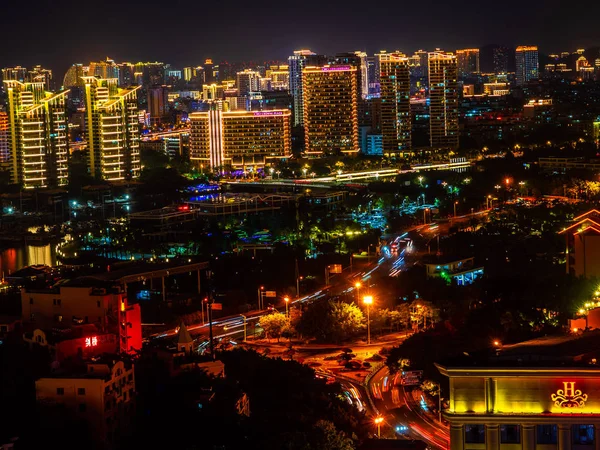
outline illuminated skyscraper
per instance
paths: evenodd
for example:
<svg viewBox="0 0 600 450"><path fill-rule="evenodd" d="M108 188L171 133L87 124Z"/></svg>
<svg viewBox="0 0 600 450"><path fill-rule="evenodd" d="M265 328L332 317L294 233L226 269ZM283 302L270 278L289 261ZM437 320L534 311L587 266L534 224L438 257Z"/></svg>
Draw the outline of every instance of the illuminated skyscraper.
<svg viewBox="0 0 600 450"><path fill-rule="evenodd" d="M39 64L28 71L27 77L27 81L32 82L43 82L46 90L52 90L52 70L43 68Z"/></svg>
<svg viewBox="0 0 600 450"><path fill-rule="evenodd" d="M457 58L458 76L461 78L480 72L479 49L464 49L460 50L457 50L456 54Z"/></svg>
<svg viewBox="0 0 600 450"><path fill-rule="evenodd" d="M139 86L126 89L119 88L117 78L101 79L94 77L84 77L88 151L88 165L90 173L95 177L111 181L126 180L139 177L140 171L139 138L139 120L137 100L137 93Z"/></svg>
<svg viewBox="0 0 600 450"><path fill-rule="evenodd" d="M241 97L245 97L251 92L256 92L260 90L260 75L258 72L251 70L247 69L237 73L236 77L237 81L238 95Z"/></svg>
<svg viewBox="0 0 600 450"><path fill-rule="evenodd" d="M539 78L539 69L538 46L519 46L516 50L516 72L515 77L517 86L523 86L531 80L535 80Z"/></svg>
<svg viewBox="0 0 600 450"><path fill-rule="evenodd" d="M418 78L424 78L428 76L428 52L423 50L419 50L410 58L411 62L412 69L411 76Z"/></svg>
<svg viewBox="0 0 600 450"><path fill-rule="evenodd" d="M204 65L204 70L205 82L211 84L209 83L214 83L217 79L214 72L214 64L212 60L213 59L206 59Z"/></svg>
<svg viewBox="0 0 600 450"><path fill-rule="evenodd" d="M454 54L439 51L429 53L428 60L430 115L430 142L432 147L455 148L459 145L458 101L457 61Z"/></svg>
<svg viewBox="0 0 600 450"><path fill-rule="evenodd" d="M266 72L266 77L271 78L271 86L272 90L276 91L281 90L289 90L289 65L272 65Z"/></svg>
<svg viewBox="0 0 600 450"><path fill-rule="evenodd" d="M10 170L10 147L9 124L8 115L5 111L0 111L0 170Z"/></svg>
<svg viewBox="0 0 600 450"><path fill-rule="evenodd" d="M325 155L341 153L357 153L359 149L358 126L358 109L356 68L351 66L325 66L321 67L305 67L302 73L303 79L303 96L305 139L305 153L315 155Z"/></svg>
<svg viewBox="0 0 600 450"><path fill-rule="evenodd" d="M104 61L94 62L89 63L89 70L88 72L90 76L95 76L102 79L107 79L114 78L119 79L119 67L114 60L108 58Z"/></svg>
<svg viewBox="0 0 600 450"><path fill-rule="evenodd" d="M493 49L493 66L495 74L502 73L508 73L509 53L509 49L505 47L500 46Z"/></svg>
<svg viewBox="0 0 600 450"><path fill-rule="evenodd" d="M163 85L161 86L153 86L148 89L147 93L148 111L150 115L151 123L161 123L166 119L169 113L168 94L168 86Z"/></svg>
<svg viewBox="0 0 600 450"><path fill-rule="evenodd" d="M88 68L80 64L73 64L67 71L64 77L63 82L63 87L67 89L76 86L83 86L82 77L87 76L88 72Z"/></svg>
<svg viewBox="0 0 600 450"><path fill-rule="evenodd" d="M228 112L217 110L212 110L208 112L194 113L190 114L191 127L190 144L190 160L198 167L222 168L227 165L235 169L253 169L262 168L270 162L291 157L291 112L287 110L257 111L253 112L239 111Z"/></svg>
<svg viewBox="0 0 600 450"><path fill-rule="evenodd" d="M410 80L409 59L403 54L395 53L391 54L380 54L381 112L381 126L383 149L384 154L396 154L405 152L411 148L411 126L410 103Z"/></svg>
<svg viewBox="0 0 600 450"><path fill-rule="evenodd" d="M10 152L9 161L12 183L18 183L26 189L50 187L66 185L68 181L68 131L66 117L66 95L69 91L64 91L54 94L44 90L44 82L30 83L23 83L13 80L4 80L4 86L7 96L7 108L8 112Z"/></svg>
<svg viewBox="0 0 600 450"><path fill-rule="evenodd" d="M303 90L302 73L303 69L307 64L307 57L316 55L315 53L309 50L300 50L294 51L294 55L288 58L289 76L289 90L293 98L294 116L294 126L302 125L304 119L303 114Z"/></svg>
<svg viewBox="0 0 600 450"><path fill-rule="evenodd" d="M2 69L2 80L4 81L11 80L18 81L23 83L28 81L27 76L28 71L25 67L17 66L15 67Z"/></svg>
<svg viewBox="0 0 600 450"><path fill-rule="evenodd" d="M125 62L118 65L119 73L119 86L124 87L128 87L136 84L135 81L135 68L134 64Z"/></svg>

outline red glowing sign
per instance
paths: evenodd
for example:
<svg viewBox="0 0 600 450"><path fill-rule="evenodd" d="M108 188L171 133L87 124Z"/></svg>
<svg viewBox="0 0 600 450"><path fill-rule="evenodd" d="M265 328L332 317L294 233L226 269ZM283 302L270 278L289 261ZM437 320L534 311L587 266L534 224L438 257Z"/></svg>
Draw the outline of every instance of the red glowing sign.
<svg viewBox="0 0 600 450"><path fill-rule="evenodd" d="M86 348L91 347L96 347L98 344L98 340L96 336L92 336L94 337L89 337L85 338L85 346Z"/></svg>
<svg viewBox="0 0 600 450"><path fill-rule="evenodd" d="M575 387L576 382L572 381L568 382L563 382L563 389L558 389L555 393L551 394L551 398L555 405L564 408L574 408L576 407L583 408L589 396Z"/></svg>

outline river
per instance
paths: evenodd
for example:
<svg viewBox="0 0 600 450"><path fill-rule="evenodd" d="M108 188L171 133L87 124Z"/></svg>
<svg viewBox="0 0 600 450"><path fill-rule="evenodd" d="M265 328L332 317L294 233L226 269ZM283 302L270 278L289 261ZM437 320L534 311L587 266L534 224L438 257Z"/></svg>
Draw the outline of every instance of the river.
<svg viewBox="0 0 600 450"><path fill-rule="evenodd" d="M31 245L16 247L0 250L0 280L4 274L5 277L26 266L41 264L51 266L56 265L56 254L54 245L49 244L38 246Z"/></svg>

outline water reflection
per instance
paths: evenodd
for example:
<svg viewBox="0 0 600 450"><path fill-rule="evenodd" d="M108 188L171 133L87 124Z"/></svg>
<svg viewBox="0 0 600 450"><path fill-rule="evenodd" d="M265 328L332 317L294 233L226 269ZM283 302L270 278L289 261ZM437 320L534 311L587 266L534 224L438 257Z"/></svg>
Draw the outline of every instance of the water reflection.
<svg viewBox="0 0 600 450"><path fill-rule="evenodd" d="M0 279L3 273L6 276L26 266L41 264L51 266L56 265L56 254L53 246L48 245L38 246L29 245L21 247L11 248L0 251Z"/></svg>

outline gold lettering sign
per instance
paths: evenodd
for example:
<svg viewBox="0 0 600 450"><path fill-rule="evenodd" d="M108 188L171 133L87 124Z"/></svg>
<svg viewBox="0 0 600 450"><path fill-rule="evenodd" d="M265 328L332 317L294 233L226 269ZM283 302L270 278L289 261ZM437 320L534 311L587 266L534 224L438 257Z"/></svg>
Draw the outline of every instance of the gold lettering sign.
<svg viewBox="0 0 600 450"><path fill-rule="evenodd" d="M571 381L569 382L563 382L564 389L558 389L555 393L551 394L551 398L555 405L560 407L567 408L584 407L589 395L583 393L575 387L575 382Z"/></svg>

